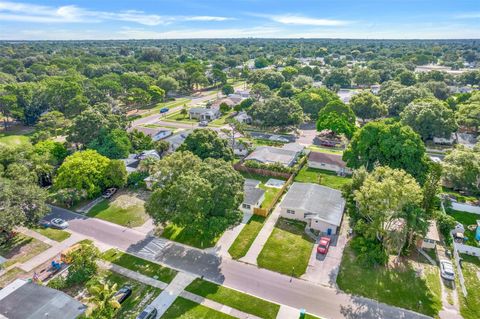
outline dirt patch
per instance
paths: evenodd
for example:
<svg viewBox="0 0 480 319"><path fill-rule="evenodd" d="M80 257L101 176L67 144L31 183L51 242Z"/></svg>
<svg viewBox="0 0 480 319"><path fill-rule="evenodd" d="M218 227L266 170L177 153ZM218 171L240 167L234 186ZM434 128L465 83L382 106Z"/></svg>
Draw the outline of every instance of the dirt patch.
<svg viewBox="0 0 480 319"><path fill-rule="evenodd" d="M143 206L145 201L149 198L150 194L150 192L142 191L137 192L125 191L121 191L116 194L115 195L111 202L111 204L121 208L128 208L134 206Z"/></svg>

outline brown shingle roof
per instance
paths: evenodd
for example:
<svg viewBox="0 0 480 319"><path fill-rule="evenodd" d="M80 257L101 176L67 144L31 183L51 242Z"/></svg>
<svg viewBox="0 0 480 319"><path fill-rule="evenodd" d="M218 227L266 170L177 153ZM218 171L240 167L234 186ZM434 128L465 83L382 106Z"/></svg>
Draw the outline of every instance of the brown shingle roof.
<svg viewBox="0 0 480 319"><path fill-rule="evenodd" d="M308 161L327 164L331 165L335 165L341 168L345 168L346 167L346 163L342 160L342 156L340 155L331 154L316 152L310 152L309 154Z"/></svg>

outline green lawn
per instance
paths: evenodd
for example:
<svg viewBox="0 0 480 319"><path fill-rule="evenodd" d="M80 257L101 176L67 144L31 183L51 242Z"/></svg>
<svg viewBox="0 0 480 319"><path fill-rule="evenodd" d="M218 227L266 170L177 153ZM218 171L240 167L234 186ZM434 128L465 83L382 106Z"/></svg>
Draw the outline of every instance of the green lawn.
<svg viewBox="0 0 480 319"><path fill-rule="evenodd" d="M172 304L161 318L162 319L234 319L235 317L222 313L210 308L201 305L189 300L185 299L181 297L177 297L174 303Z"/></svg>
<svg viewBox="0 0 480 319"><path fill-rule="evenodd" d="M125 285L129 285L132 289L132 295L127 298L121 305L121 307L116 313L115 318L122 319L135 319L145 306L149 304L161 293L161 289L150 286L128 278L113 272L106 272L105 279L112 283L116 283L118 289Z"/></svg>
<svg viewBox="0 0 480 319"><path fill-rule="evenodd" d="M221 118L216 119L209 123L209 126L216 127L220 127L226 124L226 121L235 111L232 110L228 112L220 117Z"/></svg>
<svg viewBox="0 0 480 319"><path fill-rule="evenodd" d="M358 264L354 252L347 246L344 252L337 280L338 287L345 292L377 300L384 303L422 313L429 316L435 317L442 308L441 298L440 300L438 281L434 277L438 278L438 274L426 272L423 277L417 277L417 273L410 265L402 265L401 269L391 269L379 266L366 268Z"/></svg>
<svg viewBox="0 0 480 319"><path fill-rule="evenodd" d="M278 193L282 189L272 187L268 187L264 185L268 180L272 178L273 177L269 177L257 174L242 172L240 172L243 177L247 179L254 179L260 181L259 189L260 188L265 190L265 197L263 202L262 203L261 208L267 208L272 202L274 198ZM274 179L285 180L284 178L276 178Z"/></svg>
<svg viewBox="0 0 480 319"><path fill-rule="evenodd" d="M51 228L38 227L33 229L33 230L50 239L55 241L60 242L69 238L72 235L68 232L63 230Z"/></svg>
<svg viewBox="0 0 480 319"><path fill-rule="evenodd" d="M465 283L467 291L467 296L465 299L459 289L460 308L460 312L464 319L475 319L480 318L480 259L477 257L465 255L461 255L462 259L463 273L465 279Z"/></svg>
<svg viewBox="0 0 480 319"><path fill-rule="evenodd" d="M307 147L307 149L313 151L318 152L331 154L342 155L343 153L343 149L325 147L313 145L311 145Z"/></svg>
<svg viewBox="0 0 480 319"><path fill-rule="evenodd" d="M15 267L13 268L12 268L6 272L1 276L0 277L0 289L4 287L16 279L21 275L25 274L25 272L19 268Z"/></svg>
<svg viewBox="0 0 480 319"><path fill-rule="evenodd" d="M150 277L154 278L158 280L166 283L170 283L176 275L177 271L143 259L137 257L120 251L116 249L111 249L102 254L102 258L113 263L123 267Z"/></svg>
<svg viewBox="0 0 480 319"><path fill-rule="evenodd" d="M478 242L475 239L475 231L472 231L467 228L468 225L476 225L476 219L480 219L480 215L461 211L457 211L453 209L450 208L446 210L448 214L455 218L455 220L461 223L465 228L465 232L464 234L467 239L466 244L477 247L479 246Z"/></svg>
<svg viewBox="0 0 480 319"><path fill-rule="evenodd" d="M262 216L257 215L253 215L244 227L233 243L230 247L228 251L233 259L239 259L245 256L263 226L266 218Z"/></svg>
<svg viewBox="0 0 480 319"><path fill-rule="evenodd" d="M215 238L211 238L203 239L199 237L197 233L193 232L186 228L177 225L170 222L164 229L161 236L170 240L178 242L184 244L202 249L206 248L213 247L221 236L221 234Z"/></svg>
<svg viewBox="0 0 480 319"><path fill-rule="evenodd" d="M181 110L180 110L166 116L160 119L163 121L172 122L195 123L199 123L198 122L196 119L190 119L188 114L181 114Z"/></svg>
<svg viewBox="0 0 480 319"><path fill-rule="evenodd" d="M217 302L247 313L266 319L275 319L280 308L279 305L267 301L223 286L218 285L214 283L197 278L184 290L192 293Z"/></svg>
<svg viewBox="0 0 480 319"><path fill-rule="evenodd" d="M461 194L459 192L449 188L443 187L442 188L442 192L453 196L456 198L458 202L464 203L468 201L475 201L479 199L479 197L472 196Z"/></svg>
<svg viewBox="0 0 480 319"><path fill-rule="evenodd" d="M114 223L125 226L134 227L143 225L148 220L149 216L145 213L144 200L140 198L134 193L125 193L119 194L110 200L104 200L96 205L88 212L88 216L102 219Z"/></svg>
<svg viewBox="0 0 480 319"><path fill-rule="evenodd" d="M284 218L280 218L262 250L257 258L258 266L264 268L288 275L299 277L305 273L313 247L313 240L305 234L304 230L305 226L304 222L289 220Z"/></svg>
<svg viewBox="0 0 480 319"><path fill-rule="evenodd" d="M306 164L300 171L297 175L294 180L296 182L315 183L336 189L341 190L344 185L349 182L350 178L348 177L343 177L339 176L334 172L319 169L309 168Z"/></svg>
<svg viewBox="0 0 480 319"><path fill-rule="evenodd" d="M172 108L183 105L184 104L188 104L191 100L187 98L179 98L175 100L156 104L154 107L149 109L149 111L141 115L141 117L145 117L159 112L161 108L167 107L168 108Z"/></svg>
<svg viewBox="0 0 480 319"><path fill-rule="evenodd" d="M17 234L15 237L6 243L0 246L0 256L9 259L3 265L3 267L7 267L16 263L22 263L28 260L51 247L50 246L36 239L26 236L22 234Z"/></svg>

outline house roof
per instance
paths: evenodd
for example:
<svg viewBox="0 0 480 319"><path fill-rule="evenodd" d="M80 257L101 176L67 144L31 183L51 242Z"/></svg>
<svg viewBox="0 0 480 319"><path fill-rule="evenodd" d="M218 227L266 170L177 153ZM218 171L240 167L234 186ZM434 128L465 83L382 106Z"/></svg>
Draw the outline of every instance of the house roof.
<svg viewBox="0 0 480 319"><path fill-rule="evenodd" d="M253 205L258 203L260 199L264 196L265 192L266 191L257 187L260 183L259 181L250 179L246 179L244 183L244 198L243 203L250 205Z"/></svg>
<svg viewBox="0 0 480 319"><path fill-rule="evenodd" d="M189 113L205 114L209 113L211 114L215 114L219 111L217 109L201 107L194 107L196 108L191 108L189 109Z"/></svg>
<svg viewBox="0 0 480 319"><path fill-rule="evenodd" d="M308 161L318 163L328 164L331 165L335 165L339 167L344 168L346 167L346 163L342 160L342 156L334 154L330 154L318 152L310 152L308 157Z"/></svg>
<svg viewBox="0 0 480 319"><path fill-rule="evenodd" d="M304 183L294 182L288 191L280 205L283 208L295 210L300 209L311 214L310 218L318 219L333 225L340 226L341 221L345 205L345 202L340 191L313 183Z"/></svg>
<svg viewBox="0 0 480 319"><path fill-rule="evenodd" d="M5 317L11 319L34 319L39 318L60 319L74 319L80 316L86 310L86 306L64 293L60 291L23 280L19 279L8 285L0 291L0 314Z"/></svg>
<svg viewBox="0 0 480 319"><path fill-rule="evenodd" d="M292 164L296 157L298 152L290 150L279 148L267 146L258 147L250 154L244 159L249 160L256 160L256 161L269 164L278 163L288 166L292 165Z"/></svg>
<svg viewBox="0 0 480 319"><path fill-rule="evenodd" d="M305 148L306 147L298 143L287 143L282 146L282 149L287 150L294 151L298 153L303 151Z"/></svg>

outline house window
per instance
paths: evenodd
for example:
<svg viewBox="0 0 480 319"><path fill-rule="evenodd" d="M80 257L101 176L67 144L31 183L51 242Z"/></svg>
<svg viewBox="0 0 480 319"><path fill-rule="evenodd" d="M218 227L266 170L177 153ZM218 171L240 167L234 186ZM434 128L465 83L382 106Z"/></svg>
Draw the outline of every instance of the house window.
<svg viewBox="0 0 480 319"><path fill-rule="evenodd" d="M252 207L248 204L242 204L242 207L246 209L250 209Z"/></svg>
<svg viewBox="0 0 480 319"><path fill-rule="evenodd" d="M293 210L287 209L286 213L287 211L287 214L295 214L295 211Z"/></svg>

